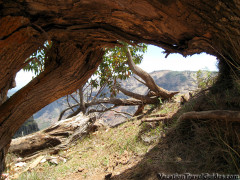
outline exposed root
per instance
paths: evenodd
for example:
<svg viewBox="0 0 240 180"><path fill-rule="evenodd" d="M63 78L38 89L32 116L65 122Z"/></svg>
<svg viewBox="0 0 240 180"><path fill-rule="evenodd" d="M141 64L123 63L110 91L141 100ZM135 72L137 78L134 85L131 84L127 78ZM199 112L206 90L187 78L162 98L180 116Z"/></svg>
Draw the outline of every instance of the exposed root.
<svg viewBox="0 0 240 180"><path fill-rule="evenodd" d="M184 114L180 116L178 120L181 121L188 119L220 119L230 121L236 121L240 122L240 113L239 111L221 110L213 110L211 111L202 111L198 112L194 111L185 113Z"/></svg>
<svg viewBox="0 0 240 180"><path fill-rule="evenodd" d="M146 118L141 121L142 123L145 122L151 122L162 121L166 121L171 119L173 115L174 114L168 114L170 115L163 116L152 118Z"/></svg>

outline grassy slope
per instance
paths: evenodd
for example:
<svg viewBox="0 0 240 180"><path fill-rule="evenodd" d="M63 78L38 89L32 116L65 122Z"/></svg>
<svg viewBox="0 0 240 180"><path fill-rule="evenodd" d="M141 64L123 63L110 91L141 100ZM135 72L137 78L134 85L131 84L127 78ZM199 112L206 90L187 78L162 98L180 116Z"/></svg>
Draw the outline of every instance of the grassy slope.
<svg viewBox="0 0 240 180"><path fill-rule="evenodd" d="M133 120L114 128L102 128L100 129L83 140L78 142L77 145L70 147L68 150L60 152L58 156L68 159L66 163L62 162L56 166L48 162L40 163L33 171L22 173L18 179L65 179L69 179L69 175L73 177L70 179L83 178L95 179L94 176L98 176L100 178L109 172L113 172L113 175L117 175L129 168L137 165L149 150L155 146L161 140L161 136L164 136L166 128L163 123L143 123L139 120ZM164 110L157 110L156 114L165 113L172 110L177 107L177 104L166 104ZM17 159L9 156L9 161L13 164L8 168L11 169L10 173L14 173L14 163ZM15 175L22 171L23 170L15 171ZM28 163L31 164L36 158Z"/></svg>
<svg viewBox="0 0 240 180"><path fill-rule="evenodd" d="M66 158L67 162L54 165L48 162L41 163L33 170L22 174L18 179L98 179L102 179L107 173L112 173L112 179L157 179L157 173L206 173L235 174L240 173L239 166L240 162L240 158L239 154L240 150L240 140L239 123L227 123L226 121L212 120L201 121L197 120L189 120L182 122L176 121L179 115L187 111L192 111L204 107L208 109L214 109L215 101L220 102L217 95L209 94L205 91L204 95L198 96L182 107L178 110L179 104L175 102L167 103L152 113L157 114L165 114L178 111L171 121L155 123L142 123L138 120L130 121L115 128L109 129L102 128L66 151L62 151L58 156ZM236 98L227 98L229 104L232 99L233 103L231 110L236 109L235 102ZM202 102L209 101L208 106ZM230 93L223 92L226 96ZM145 143L150 140L152 139L151 143ZM222 105L223 110L227 108Z"/></svg>

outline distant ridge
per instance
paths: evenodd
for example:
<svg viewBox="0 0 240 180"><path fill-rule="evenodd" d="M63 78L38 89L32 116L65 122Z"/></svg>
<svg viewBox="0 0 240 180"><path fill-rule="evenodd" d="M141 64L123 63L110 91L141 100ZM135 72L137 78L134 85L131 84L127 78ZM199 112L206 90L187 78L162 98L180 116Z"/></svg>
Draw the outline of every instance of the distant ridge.
<svg viewBox="0 0 240 180"><path fill-rule="evenodd" d="M194 71L175 71L165 70L161 70L159 71L155 71L149 74L154 78L154 79L158 85L170 91L180 91L181 93L185 93L189 91L189 90L193 90L197 88L196 81L196 72ZM52 103L45 107L34 115L34 118L38 124L40 130L41 129L45 128L56 122L59 116L60 112L66 108L67 106L66 102L65 97L63 97L58 100ZM135 92L143 94L147 92L147 88L136 80L136 79L132 77L122 82L121 83L124 88L129 90ZM135 107L127 107L130 108L126 111L135 111ZM118 97L124 97L124 95L119 93ZM113 119L111 116L106 119ZM108 93L107 89L105 93ZM113 118L116 120L117 120L117 118Z"/></svg>

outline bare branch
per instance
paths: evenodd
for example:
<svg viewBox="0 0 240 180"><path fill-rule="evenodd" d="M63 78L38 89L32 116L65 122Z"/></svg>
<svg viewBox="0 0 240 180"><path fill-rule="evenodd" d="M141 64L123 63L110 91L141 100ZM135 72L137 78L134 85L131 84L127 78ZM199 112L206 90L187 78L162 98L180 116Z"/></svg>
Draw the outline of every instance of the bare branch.
<svg viewBox="0 0 240 180"><path fill-rule="evenodd" d="M79 106L79 104L77 104L72 106L68 108L67 108L60 113L58 120L59 122L61 120L66 111L70 110L72 108Z"/></svg>
<svg viewBox="0 0 240 180"><path fill-rule="evenodd" d="M111 110L112 111L118 114L124 114L132 117L133 115L129 113L121 111ZM126 116L126 118L127 118L127 117Z"/></svg>
<svg viewBox="0 0 240 180"><path fill-rule="evenodd" d="M147 86L146 83L139 79L135 76L133 76L137 81L145 85L146 86Z"/></svg>
<svg viewBox="0 0 240 180"><path fill-rule="evenodd" d="M79 89L79 94L80 98L79 96L80 100L80 107L84 115L86 112L86 108L84 100L83 88L84 86L83 84Z"/></svg>
<svg viewBox="0 0 240 180"><path fill-rule="evenodd" d="M126 53L128 61L127 62L130 68L133 72L135 74L142 78L145 82L148 88L153 91L157 93L158 95L164 99L169 99L173 97L174 95L178 93L179 92L170 92L162 88L157 85L152 77L145 71L140 68L141 67L136 66L132 59L132 57L129 49L127 49Z"/></svg>
<svg viewBox="0 0 240 180"><path fill-rule="evenodd" d="M93 101L96 99L99 94L103 91L107 84L106 82L103 86L101 86L99 90L92 100Z"/></svg>
<svg viewBox="0 0 240 180"><path fill-rule="evenodd" d="M140 115L134 117L129 120L138 120L142 118L147 115L148 115L155 109L157 108L155 107L153 107L146 112Z"/></svg>
<svg viewBox="0 0 240 180"><path fill-rule="evenodd" d="M76 98L71 94L70 93L71 98L78 104L80 104Z"/></svg>
<svg viewBox="0 0 240 180"><path fill-rule="evenodd" d="M72 111L73 113L74 111L72 107L69 102L69 95L67 95L67 103L69 107Z"/></svg>
<svg viewBox="0 0 240 180"><path fill-rule="evenodd" d="M116 88L117 89L121 91L123 93L128 96L142 101L144 105L145 104L154 104L159 103L159 102L158 98L154 97L153 99L153 97L149 97L145 95L141 95L133 92L131 92L119 86L115 86Z"/></svg>
<svg viewBox="0 0 240 180"><path fill-rule="evenodd" d="M171 115L166 115L165 117L159 116L161 117L150 118L146 118L141 121L143 122L149 122L162 121L166 121L171 119L173 115L174 114L169 114Z"/></svg>
<svg viewBox="0 0 240 180"><path fill-rule="evenodd" d="M96 112L103 113L107 111L111 110L117 106L114 106L116 105L112 106L108 108L105 106L104 105L105 109L97 110L99 109L92 109L88 111L89 114L92 113ZM102 105L102 104L101 103L101 105Z"/></svg>
<svg viewBox="0 0 240 180"><path fill-rule="evenodd" d="M102 99L99 99L86 104L86 107L93 106L91 105L96 105L102 103L108 104L112 104L120 106L128 106L144 104L155 104L158 99L151 99L151 101L142 102L141 100L133 99L126 99L110 98L106 98Z"/></svg>

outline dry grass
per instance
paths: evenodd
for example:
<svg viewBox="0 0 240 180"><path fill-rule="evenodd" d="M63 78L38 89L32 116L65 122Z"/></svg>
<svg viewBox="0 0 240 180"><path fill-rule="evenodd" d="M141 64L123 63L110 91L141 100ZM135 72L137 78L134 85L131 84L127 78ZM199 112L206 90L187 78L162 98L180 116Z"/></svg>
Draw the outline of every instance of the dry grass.
<svg viewBox="0 0 240 180"><path fill-rule="evenodd" d="M34 170L26 172L20 175L19 179L24 180L29 179L33 180L52 179L63 179L74 173L77 173L80 169L82 172L77 174L82 178L92 177L95 174L103 173L112 172L114 168L120 168L129 163L130 159L133 160L143 156L152 146L154 142L157 143L158 141L157 139L152 143L149 144L142 141L141 137L139 135L141 130L146 124L140 125L140 121L131 121L116 127L118 128L101 129L90 135L86 138L67 150L59 153L59 156L63 157L67 159L66 163L62 162L57 165L54 165L48 162L40 163ZM153 128L151 132L151 136L158 135L161 130L161 126ZM8 162L13 162L16 158L9 155L8 158ZM149 132L141 132L142 135L150 136Z"/></svg>
<svg viewBox="0 0 240 180"><path fill-rule="evenodd" d="M220 120L188 120L180 122L176 120L182 113L195 110L223 109L234 110L239 109L240 105L235 97L240 95L235 91L240 87L236 86L237 89L224 91L220 94L213 94L207 91L201 93L179 109L179 103L173 102L169 102L165 103L151 113L153 114L166 114L178 111L173 118L171 122L162 122L142 123L136 120L130 121L115 128L109 129L102 129L90 135L76 145L60 153L60 156L65 157L67 161L56 166L52 165L47 162L39 164L33 171L22 174L19 179L67 179L74 174L83 179L85 178L89 179L96 174L105 174L108 172L113 172L113 179L156 179L156 173L203 173L240 174L240 123L232 123ZM150 139L148 143L145 139Z"/></svg>

